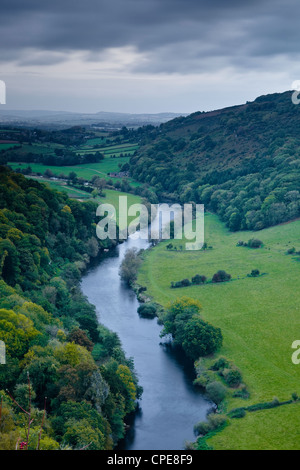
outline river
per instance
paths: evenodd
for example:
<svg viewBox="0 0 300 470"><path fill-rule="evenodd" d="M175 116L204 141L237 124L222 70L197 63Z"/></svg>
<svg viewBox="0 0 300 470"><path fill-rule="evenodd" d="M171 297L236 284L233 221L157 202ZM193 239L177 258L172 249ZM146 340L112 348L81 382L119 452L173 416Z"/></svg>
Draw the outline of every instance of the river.
<svg viewBox="0 0 300 470"><path fill-rule="evenodd" d="M127 357L132 357L140 384L144 391L137 410L129 420L129 428L124 439L119 444L118 449L135 450L183 450L186 441L195 441L193 427L196 423L205 419L211 404L192 383L195 376L193 365L187 360L183 354L173 349L169 343L163 341L159 336L162 326L158 325L157 319L144 319L139 317L137 310L139 303L134 292L121 281L119 275L119 267L127 249L134 247L139 249L148 247L148 241L133 237L126 240L123 244L119 245L104 256L100 264L89 270L82 280L81 287L90 302L96 306L99 322L118 334Z"/></svg>

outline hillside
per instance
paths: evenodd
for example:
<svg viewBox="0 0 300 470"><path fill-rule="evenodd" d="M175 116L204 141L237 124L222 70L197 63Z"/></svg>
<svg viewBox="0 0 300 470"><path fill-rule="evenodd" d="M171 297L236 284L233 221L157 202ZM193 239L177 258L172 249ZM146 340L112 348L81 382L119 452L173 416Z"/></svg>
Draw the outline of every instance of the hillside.
<svg viewBox="0 0 300 470"><path fill-rule="evenodd" d="M51 190L45 185L0 167L0 337L6 348L6 361L0 368L0 412L1 418L0 450L26 449L33 450L81 449L86 447L90 450L112 449L125 434L124 420L126 415L135 409L135 401L141 392L133 367L133 362L125 357L118 336L98 323L96 309L81 292L80 285L81 275L105 248L114 246L116 241L99 241L95 237L97 203L92 201L81 203L68 197L66 193Z"/></svg>
<svg viewBox="0 0 300 470"><path fill-rule="evenodd" d="M232 231L243 229L256 230L297 218L300 214L300 152L299 148L300 108L291 102L291 92L286 92L258 97L255 101L241 105L209 112L197 112L186 117L180 117L161 125L157 128L142 136L139 149L130 161L131 175L134 179L147 183L154 189L159 197L189 202L203 203L207 209L217 213Z"/></svg>

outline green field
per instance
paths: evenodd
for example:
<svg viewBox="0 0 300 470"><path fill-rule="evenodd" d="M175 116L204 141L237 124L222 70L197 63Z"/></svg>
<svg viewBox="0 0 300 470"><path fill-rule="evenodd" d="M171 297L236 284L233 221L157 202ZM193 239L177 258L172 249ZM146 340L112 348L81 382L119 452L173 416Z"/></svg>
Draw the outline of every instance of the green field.
<svg viewBox="0 0 300 470"><path fill-rule="evenodd" d="M203 306L202 314L204 319L221 328L224 339L222 349L219 354L233 361L243 374L243 380L251 394L248 400L229 398L228 409L272 400L276 396L280 401L289 400L293 392L300 394L300 367L293 364L291 360L293 341L300 339L300 308L298 298L300 283L300 266L299 257L286 254L288 248L293 247L300 251L300 221L272 227L258 232L229 232L214 214L205 214L205 241L214 249L203 251L169 251L165 248L168 242L163 242L145 254L145 260L139 273L138 284L147 286L148 293L156 301L164 306L171 300L184 295L199 299ZM287 405L280 408L247 414L245 418L231 421L229 426L208 441L215 449L239 449L258 448L263 449L286 448L295 448L295 441L299 441L300 406ZM199 274L204 275L209 279L222 268L232 275L232 280L226 283L171 289L170 283ZM259 238L265 245L259 249L235 246L239 240L248 241L251 237ZM257 278L246 277L254 269L259 269L264 275ZM183 244L181 240L175 240L173 244L179 246ZM287 432L279 431L286 426Z"/></svg>
<svg viewBox="0 0 300 470"><path fill-rule="evenodd" d="M2 150L6 150L17 146L20 144L10 143L0 143L0 151Z"/></svg>
<svg viewBox="0 0 300 470"><path fill-rule="evenodd" d="M85 143L78 147L70 146L69 145L68 149L78 154L82 155L82 154L99 152L109 156L114 155L118 156L118 155L126 153L132 155L137 149L139 144L131 143L122 143L118 144L112 143L106 144L106 139L102 139L99 137L92 139L88 139ZM65 146L61 144L49 142L50 143L36 143L30 144L26 143L22 144L22 147L18 150L18 154L24 154L29 153L37 154L50 155L54 154L55 150L59 148L64 148ZM17 145L15 144L8 144L11 145ZM6 144L0 144L3 145L8 145Z"/></svg>
<svg viewBox="0 0 300 470"><path fill-rule="evenodd" d="M58 175L63 174L67 176L71 172L75 172L79 178L80 177L90 181L92 177L96 175L107 180L112 179L106 174L113 172L118 172L120 169L119 164L123 165L128 162L130 157L125 157L113 158L107 157L99 163L89 163L84 165L64 166L49 166L38 163L25 163L9 162L8 164L13 170L20 169L24 169L30 166L33 172L43 174L48 168L52 171L54 175ZM137 186L140 184L128 178L128 182L133 186ZM117 180L121 181L121 178L113 178L114 181Z"/></svg>

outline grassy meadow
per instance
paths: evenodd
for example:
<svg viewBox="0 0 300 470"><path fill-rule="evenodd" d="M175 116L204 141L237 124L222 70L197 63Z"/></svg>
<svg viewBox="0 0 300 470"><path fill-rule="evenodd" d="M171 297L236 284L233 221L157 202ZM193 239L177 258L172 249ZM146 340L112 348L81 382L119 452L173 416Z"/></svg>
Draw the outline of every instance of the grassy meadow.
<svg viewBox="0 0 300 470"><path fill-rule="evenodd" d="M108 173L120 172L120 167L129 162L130 158L138 148L138 144L130 143L116 143L110 138L108 143L106 136L89 139L82 145L78 147L68 146L69 149L80 155L94 153L98 151L104 155L104 160L98 163L90 163L81 165L63 166L59 166L45 165L41 163L27 163L9 162L9 166L14 170L18 168L23 169L30 166L33 172L43 174L48 167L54 175L58 175L62 173L66 175L73 171L80 177L90 180L95 174L106 179L110 179ZM24 156L28 153L48 155L54 155L55 149L64 148L64 145L51 143L34 143L30 145L25 143L18 150L18 155L24 154ZM0 149L7 149L17 144L0 144ZM139 184L130 179L130 183L135 186ZM121 178L114 178L117 179L121 181Z"/></svg>
<svg viewBox="0 0 300 470"><path fill-rule="evenodd" d="M276 397L281 401L289 400L295 391L300 395L300 366L293 365L291 358L293 351L291 347L293 341L300 339L300 307L298 297L300 282L300 258L296 255L288 255L287 250L292 247L300 251L300 221L279 225L257 232L229 232L215 214L205 214L205 240L212 249L204 251L182 251L178 248L184 243L179 239L171 242L178 247L177 251L168 251L165 246L170 242L164 241L144 254L144 261L139 273L138 284L147 286L148 295L165 307L168 302L184 295L198 299L203 306L202 315L204 319L221 328L224 340L218 356L227 356L241 371L250 396L248 400L229 397L227 401L227 411L234 408L269 401ZM269 410L249 413L242 419L231 419L229 426L206 441L216 449L293 449L299 444L300 405L292 404ZM178 281L198 274L206 276L209 281L220 268L233 276L231 282L187 287L170 289L170 281ZM256 249L235 246L239 240L247 241L251 238L258 238L263 241L263 247ZM256 278L246 277L254 269L259 269L261 275ZM213 361L209 358L205 360L209 364Z"/></svg>
<svg viewBox="0 0 300 470"><path fill-rule="evenodd" d="M97 175L104 178L109 178L107 173L120 171L119 164L123 165L129 161L129 157L125 157L113 158L108 157L98 163L89 163L81 165L63 166L56 166L44 165L40 163L26 163L8 162L9 166L14 170L18 168L23 169L29 166L31 167L33 172L43 174L48 167L52 171L54 175L65 174L67 177L70 172L75 172L77 176L89 180L94 176Z"/></svg>

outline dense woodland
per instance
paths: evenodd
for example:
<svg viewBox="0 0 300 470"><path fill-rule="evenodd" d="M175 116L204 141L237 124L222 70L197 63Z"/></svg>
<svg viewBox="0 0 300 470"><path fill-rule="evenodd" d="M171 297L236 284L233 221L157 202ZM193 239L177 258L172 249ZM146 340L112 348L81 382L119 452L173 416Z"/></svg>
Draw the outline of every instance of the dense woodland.
<svg viewBox="0 0 300 470"><path fill-rule="evenodd" d="M155 128L149 126L136 131L127 131L127 138L133 138L134 132L139 132L134 136L140 138L140 147L136 155L130 160L131 174L134 178L148 184L153 188L160 199L167 198L184 203L192 201L205 204L206 209L217 213L232 231L243 229L259 230L265 227L291 220L300 216L300 108L292 103L290 91L285 93L262 96L251 103L206 113L198 112L187 117L177 118Z"/></svg>
<svg viewBox="0 0 300 470"><path fill-rule="evenodd" d="M98 324L95 309L82 294L79 285L81 274L107 245L95 239L95 224L96 202L81 203L68 198L66 194L51 191L44 185L0 167L0 336L6 345L6 365L1 365L0 372L1 408L0 449L30 448L49 449L69 448L110 449L124 436L124 417L135 408L136 398L140 396L141 390L137 382L132 362L126 358L116 335ZM32 421L28 438L28 420ZM30 403L30 418L27 412ZM46 408L46 419L42 418Z"/></svg>

